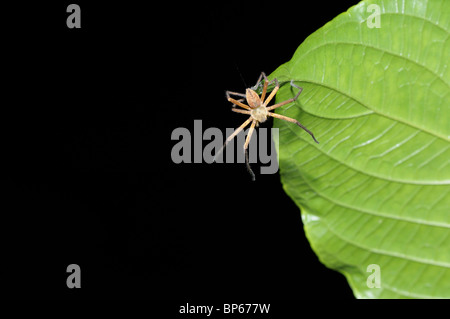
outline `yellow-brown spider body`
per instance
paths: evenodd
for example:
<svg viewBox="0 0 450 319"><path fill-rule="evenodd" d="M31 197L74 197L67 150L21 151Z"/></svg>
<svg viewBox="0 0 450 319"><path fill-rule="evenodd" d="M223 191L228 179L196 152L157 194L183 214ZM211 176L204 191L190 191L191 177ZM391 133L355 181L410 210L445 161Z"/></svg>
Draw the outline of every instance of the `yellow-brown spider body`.
<svg viewBox="0 0 450 319"><path fill-rule="evenodd" d="M253 90L248 88L247 90L246 88L246 99L249 107L253 109L261 106L262 102L258 94Z"/></svg>
<svg viewBox="0 0 450 319"><path fill-rule="evenodd" d="M261 123L265 122L267 119L267 114L268 112L265 103L262 102L260 97L254 90L250 89L246 89L246 99L249 107L251 108L250 113L252 119L256 121L255 125L258 126L260 122Z"/></svg>
<svg viewBox="0 0 450 319"><path fill-rule="evenodd" d="M246 155L246 161L247 167L252 176L253 181L254 179L254 175L250 168L247 151L251 136L255 127L266 121L268 116L269 116L283 120L296 124L308 133L316 143L320 143L314 137L313 133L296 120L270 111L287 104L295 101L302 91L302 88L297 86L291 80L291 86L299 89L299 92L294 97L287 100L268 107L269 102L273 99L280 87L277 79L276 78L269 82L264 72L262 72L255 86L247 89L245 94L228 91L226 93L227 98L233 105L232 111L243 114L250 115L250 117L237 129L228 137L223 147L218 152L216 156L221 153L224 147L240 132L248 125L251 124L244 146L244 151ZM261 97L254 91L259 87L263 76L264 78L264 82ZM275 82L275 86L268 97L266 98L267 88L271 83ZM231 97L230 94L242 97L244 97L238 100ZM248 105L242 103L245 97ZM238 109L234 106L239 106L245 110Z"/></svg>
<svg viewBox="0 0 450 319"><path fill-rule="evenodd" d="M260 122L261 123L265 122L267 119L268 113L267 108L263 105L260 106L251 110L251 116L256 122L256 126L258 126Z"/></svg>

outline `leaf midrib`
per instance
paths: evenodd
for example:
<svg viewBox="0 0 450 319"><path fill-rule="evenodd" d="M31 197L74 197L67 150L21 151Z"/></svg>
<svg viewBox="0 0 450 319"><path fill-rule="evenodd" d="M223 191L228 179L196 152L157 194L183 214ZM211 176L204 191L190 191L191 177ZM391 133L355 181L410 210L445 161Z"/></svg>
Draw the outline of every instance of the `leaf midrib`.
<svg viewBox="0 0 450 319"><path fill-rule="evenodd" d="M325 153L321 148L317 147L315 148L326 156L347 167L353 170L370 177L385 180L390 182L394 182L404 184L415 185L419 185L440 186L449 185L449 182L447 181L432 182L418 181L404 180L389 178L385 176L378 175L364 171L358 168L349 165L340 159L330 155L329 153ZM293 133L295 135L299 138L313 146L313 144L308 139L308 141L304 139L293 130L289 128Z"/></svg>
<svg viewBox="0 0 450 319"><path fill-rule="evenodd" d="M450 229L450 224L443 224L443 223L427 221L423 220L397 216L388 215L365 209L360 207L356 207L351 205L334 199L320 192L314 187L313 187L311 183L307 181L305 177L303 179L318 195L327 200L337 205L342 207L351 209L355 211L359 211L363 213L368 214L379 217L387 218L422 225L426 225L443 228ZM300 171L299 167L295 161L292 158L291 161L297 168L297 172ZM293 158L294 153L289 157Z"/></svg>
<svg viewBox="0 0 450 319"><path fill-rule="evenodd" d="M433 132L425 128L417 126L402 119L391 116L380 112L370 107L366 104L360 101L356 98L351 96L346 92L340 91L336 88L327 84L315 81L303 79L304 80L296 79L295 81L308 83L317 85L333 90L338 93L344 95L353 100L359 103L364 107L373 112L373 114L377 114L391 120L399 122L409 126L415 129L420 130L431 135L435 137L443 140L446 142L450 142L450 138L442 135L442 136L435 132Z"/></svg>

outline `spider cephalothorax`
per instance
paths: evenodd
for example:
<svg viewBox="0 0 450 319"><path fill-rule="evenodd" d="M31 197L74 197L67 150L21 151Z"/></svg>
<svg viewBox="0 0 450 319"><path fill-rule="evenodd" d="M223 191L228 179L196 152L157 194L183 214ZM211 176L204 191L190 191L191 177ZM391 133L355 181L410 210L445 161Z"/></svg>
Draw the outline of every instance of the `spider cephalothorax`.
<svg viewBox="0 0 450 319"><path fill-rule="evenodd" d="M265 122L267 119L268 114L267 116L268 110L267 112L266 104L262 102L259 96L255 91L251 89L247 89L246 92L246 99L249 107L251 108L250 113L251 117L256 121L256 126L258 126L260 122L261 123Z"/></svg>
<svg viewBox="0 0 450 319"><path fill-rule="evenodd" d="M314 137L313 133L296 120L282 115L270 112L270 111L274 109L295 101L303 90L291 81L291 85L299 90L295 97L268 107L268 104L273 98L279 89L279 84L276 78L271 81L268 80L264 72L262 72L255 86L247 89L245 94L228 91L226 91L226 97L233 105L232 111L239 113L250 115L250 117L237 129L229 136L223 146L216 155L216 158L220 154L225 146L241 131L249 124L251 124L244 146L244 151L246 155L246 165L254 181L255 178L249 164L247 151L249 142L255 127L266 121L268 116L280 119L297 124L299 126L308 133L309 133L315 142L319 143ZM264 78L264 83L262 92L260 97L255 91L260 85L262 78ZM265 98L268 86L275 82L275 86L266 100ZM234 95L242 97L241 99L237 100L229 96ZM236 109L235 106L241 107L246 110ZM248 105L241 103L245 100L247 101Z"/></svg>

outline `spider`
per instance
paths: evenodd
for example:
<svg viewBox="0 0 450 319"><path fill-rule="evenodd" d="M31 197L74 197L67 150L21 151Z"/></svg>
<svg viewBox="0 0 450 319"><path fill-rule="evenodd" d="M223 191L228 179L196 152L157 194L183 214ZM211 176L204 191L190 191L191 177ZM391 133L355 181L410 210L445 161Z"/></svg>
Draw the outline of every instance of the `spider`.
<svg viewBox="0 0 450 319"><path fill-rule="evenodd" d="M244 146L244 150L247 168L252 177L253 182L255 180L255 176L250 167L248 155L248 146L255 127L258 127L260 123L266 122L268 116L269 116L290 122L296 124L308 133L316 143L319 143L314 136L312 132L296 120L279 114L268 112L270 111L287 104L295 101L301 93L303 89L293 83L293 79L290 83L292 86L300 90L298 92L294 97L271 106L267 106L280 88L277 78L275 78L271 81L269 81L265 73L262 72L255 86L246 89L246 94L226 91L227 100L233 104L232 111L238 113L249 115L251 116L227 138L221 149L217 152L216 157L220 154L229 142L247 126L251 123ZM260 86L262 78L264 78L263 90L260 97L255 91ZM275 82L275 86L268 97L266 99L267 87ZM238 96L243 98L237 100L231 97L230 95ZM241 103L246 99L248 105ZM245 110L234 108L237 106L238 106Z"/></svg>

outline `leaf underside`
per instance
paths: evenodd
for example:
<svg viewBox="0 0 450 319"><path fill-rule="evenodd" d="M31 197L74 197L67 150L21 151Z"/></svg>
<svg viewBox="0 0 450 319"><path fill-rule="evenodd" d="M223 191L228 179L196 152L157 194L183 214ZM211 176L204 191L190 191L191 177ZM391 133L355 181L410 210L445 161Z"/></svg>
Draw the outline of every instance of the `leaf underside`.
<svg viewBox="0 0 450 319"><path fill-rule="evenodd" d="M274 127L280 128L279 149L280 173L284 189L300 208L306 233L311 245L323 264L345 275L357 298L450 298L450 70L448 63L450 56L450 0L387 0L383 1L363 1L337 17L307 38L296 51L291 61L279 67L270 77L286 83L292 79L304 89L296 102L277 109L277 113L297 119L314 133L320 144L316 144L307 133L291 123L274 119ZM370 288L366 281L372 273L366 268L373 263L380 266L380 288ZM277 95L277 103L291 98L297 90L289 85L283 85ZM368 9L370 4L378 4L380 28L368 27L368 20L374 12Z"/></svg>

